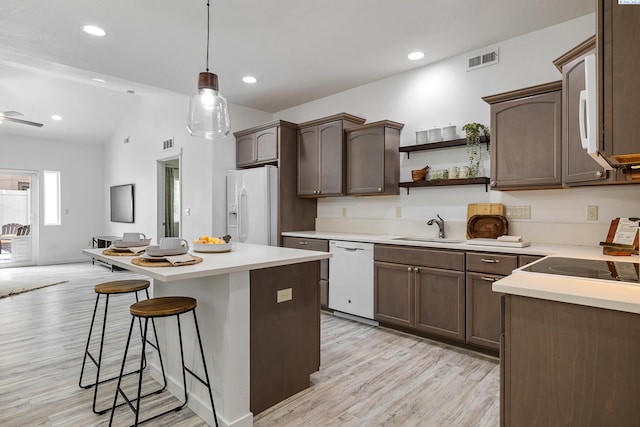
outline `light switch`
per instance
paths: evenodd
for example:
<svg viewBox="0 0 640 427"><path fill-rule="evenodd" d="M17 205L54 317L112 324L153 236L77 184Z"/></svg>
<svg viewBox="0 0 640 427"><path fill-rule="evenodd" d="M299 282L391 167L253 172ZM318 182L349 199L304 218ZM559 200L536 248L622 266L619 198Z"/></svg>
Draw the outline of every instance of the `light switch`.
<svg viewBox="0 0 640 427"><path fill-rule="evenodd" d="M190 216L190 208L185 208L185 216Z"/></svg>

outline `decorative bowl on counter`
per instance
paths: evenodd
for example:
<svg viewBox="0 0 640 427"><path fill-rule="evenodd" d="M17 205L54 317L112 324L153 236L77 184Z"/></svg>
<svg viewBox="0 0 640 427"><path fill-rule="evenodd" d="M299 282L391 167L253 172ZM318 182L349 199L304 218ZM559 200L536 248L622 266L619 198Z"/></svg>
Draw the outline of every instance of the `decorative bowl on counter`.
<svg viewBox="0 0 640 427"><path fill-rule="evenodd" d="M226 242L228 243L216 244L192 243L192 248L194 252L199 252L218 253L227 252L231 251L231 242Z"/></svg>

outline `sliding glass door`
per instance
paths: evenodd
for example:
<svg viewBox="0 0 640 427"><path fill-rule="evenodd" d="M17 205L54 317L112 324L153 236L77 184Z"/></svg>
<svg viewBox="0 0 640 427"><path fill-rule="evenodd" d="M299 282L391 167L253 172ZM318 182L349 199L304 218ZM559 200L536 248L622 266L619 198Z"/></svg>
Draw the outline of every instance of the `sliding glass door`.
<svg viewBox="0 0 640 427"><path fill-rule="evenodd" d="M37 204L37 172L27 171L0 169L0 224L2 228L0 239L0 268L6 267L30 265L35 264L34 255L34 235L37 236L37 227L34 223L34 211Z"/></svg>

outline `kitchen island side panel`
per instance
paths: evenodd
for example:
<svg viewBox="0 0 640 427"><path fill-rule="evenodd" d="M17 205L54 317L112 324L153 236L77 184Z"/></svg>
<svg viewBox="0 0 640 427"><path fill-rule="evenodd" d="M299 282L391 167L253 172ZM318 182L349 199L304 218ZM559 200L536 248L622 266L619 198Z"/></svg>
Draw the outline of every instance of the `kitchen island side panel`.
<svg viewBox="0 0 640 427"><path fill-rule="evenodd" d="M250 367L251 389L250 408L253 414L257 414L283 400L309 387L311 373L318 371L320 363L320 300L319 285L320 261L311 262L254 270L250 274L251 289L250 296L250 336L251 356Z"/></svg>
<svg viewBox="0 0 640 427"><path fill-rule="evenodd" d="M640 395L640 315L619 311L513 295L506 295L507 306L505 322L504 407L504 426L532 425L619 426L640 425L640 407L637 400Z"/></svg>

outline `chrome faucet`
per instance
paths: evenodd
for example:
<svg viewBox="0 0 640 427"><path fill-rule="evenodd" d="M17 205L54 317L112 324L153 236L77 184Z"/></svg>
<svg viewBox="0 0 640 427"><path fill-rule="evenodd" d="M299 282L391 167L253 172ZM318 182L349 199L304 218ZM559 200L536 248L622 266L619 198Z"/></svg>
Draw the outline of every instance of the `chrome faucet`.
<svg viewBox="0 0 640 427"><path fill-rule="evenodd" d="M438 237L443 239L445 238L444 221L437 213L437 218L431 219L427 222L427 225L432 225L435 223L437 224L439 228L439 232Z"/></svg>

